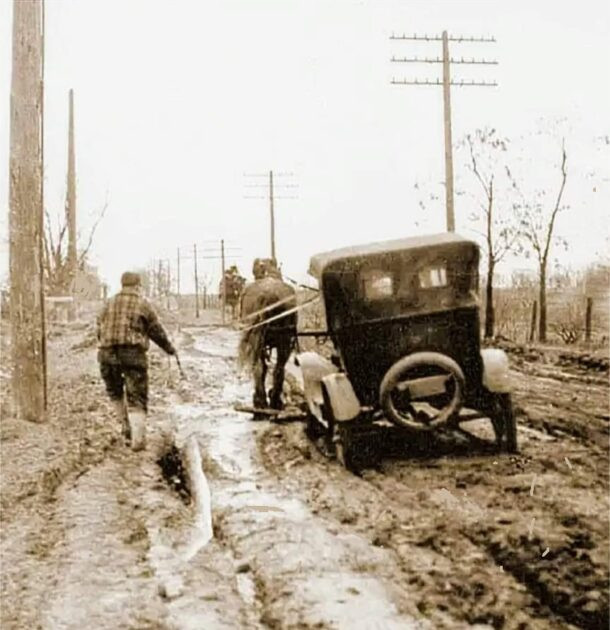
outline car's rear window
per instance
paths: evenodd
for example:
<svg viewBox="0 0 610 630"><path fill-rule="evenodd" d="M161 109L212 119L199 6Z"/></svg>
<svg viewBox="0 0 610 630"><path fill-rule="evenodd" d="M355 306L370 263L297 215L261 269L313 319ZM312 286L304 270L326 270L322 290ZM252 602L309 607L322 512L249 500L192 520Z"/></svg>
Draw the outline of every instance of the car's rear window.
<svg viewBox="0 0 610 630"><path fill-rule="evenodd" d="M367 301L383 300L395 297L413 299L422 291L446 288L450 283L450 273L446 265L442 262L437 262L420 268L404 267L398 273L385 269L367 269L360 272L359 276L361 296Z"/></svg>
<svg viewBox="0 0 610 630"><path fill-rule="evenodd" d="M448 286L448 276L446 267L443 265L436 265L423 268L418 273L419 285L421 289L438 288Z"/></svg>
<svg viewBox="0 0 610 630"><path fill-rule="evenodd" d="M366 270L361 273L361 279L363 294L366 300L374 300L392 297L394 293L394 282L393 275L387 271L379 270Z"/></svg>

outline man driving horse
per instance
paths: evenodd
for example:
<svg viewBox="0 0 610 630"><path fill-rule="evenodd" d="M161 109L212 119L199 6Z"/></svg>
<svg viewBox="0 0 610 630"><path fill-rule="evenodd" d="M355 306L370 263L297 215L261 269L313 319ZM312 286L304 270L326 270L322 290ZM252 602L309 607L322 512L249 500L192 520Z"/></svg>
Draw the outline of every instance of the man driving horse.
<svg viewBox="0 0 610 630"><path fill-rule="evenodd" d="M294 288L284 282L274 260L256 258L253 265L254 281L245 287L241 297L241 317L247 327L242 334L240 345L240 361L251 368L254 381L253 405L255 409L266 409L268 404L265 383L267 368L267 362L273 349L276 349L276 362L273 375L273 385L269 395L269 406L274 409L281 409L285 366L289 358L296 339L296 313L281 315L296 306L296 293Z"/></svg>

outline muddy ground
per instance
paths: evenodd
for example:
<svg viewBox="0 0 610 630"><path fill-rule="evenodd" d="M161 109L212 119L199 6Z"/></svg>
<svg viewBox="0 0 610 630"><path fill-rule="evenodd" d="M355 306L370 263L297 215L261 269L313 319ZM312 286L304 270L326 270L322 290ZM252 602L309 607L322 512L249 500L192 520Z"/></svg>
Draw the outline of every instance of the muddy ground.
<svg viewBox="0 0 610 630"><path fill-rule="evenodd" d="M445 438L432 445L413 445L357 477L323 454L305 437L302 423L253 422L233 410L234 404L250 402L250 384L235 366L236 332L207 320L178 329L170 320L188 378L185 382L159 351L151 353L152 396L147 451L134 454L122 445L99 380L89 323L56 329L50 343L51 391L49 422L38 426L16 422L5 412L1 425L2 574L0 626L13 628L608 628L608 375L522 357L512 358L521 450L518 456L498 455L481 446ZM192 504L182 491L179 471L158 463L175 442L181 444L191 436L197 437L210 490L214 538L203 547ZM8 373L2 372L1 393L6 400ZM483 438L489 431L483 423L473 429Z"/></svg>

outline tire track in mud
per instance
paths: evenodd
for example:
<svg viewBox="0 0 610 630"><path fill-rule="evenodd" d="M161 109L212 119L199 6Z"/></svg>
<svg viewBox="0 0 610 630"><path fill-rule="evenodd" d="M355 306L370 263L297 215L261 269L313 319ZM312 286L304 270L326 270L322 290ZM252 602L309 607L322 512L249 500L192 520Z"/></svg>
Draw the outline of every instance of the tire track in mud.
<svg viewBox="0 0 610 630"><path fill-rule="evenodd" d="M294 472L290 485L331 518L370 536L371 542L392 548L402 564L404 575L402 579L417 586L420 609L440 607L467 623L483 622L497 628L540 627L573 627L596 628L608 623L607 592L608 568L607 500L601 483L596 496L589 495L586 513L565 509L565 491L543 501L541 496L528 496L535 475L539 475L539 489L566 481L555 473L544 477L549 458L556 459L558 454L549 453L539 461L522 457L438 459L430 461L390 462L379 471L368 471L363 479L354 478L331 462L324 460L303 437L299 426L269 429L260 442L266 466L281 478L288 462ZM416 559L428 557L430 563L420 572ZM535 536L528 533L533 519L538 519ZM569 491L579 492L580 478ZM372 506L386 506L379 513ZM599 500L593 510L590 502ZM295 464L295 451L300 457Z"/></svg>
<svg viewBox="0 0 610 630"><path fill-rule="evenodd" d="M396 581L416 604L421 613L429 618L436 628L471 627L474 623L494 628L532 627L549 628L559 627L555 621L536 620L524 612L532 602L525 589L499 567L490 564L486 555L474 544L459 534L452 523L457 517L462 522L479 518L476 504L466 505L459 517L453 494L446 488L408 488L387 477L394 487L388 488L376 481L385 475L373 472L362 478L355 477L333 462L326 461L303 440L298 427L282 427L280 436L276 428L269 431L274 438L262 437L261 448L266 454L265 463L281 477L286 460L294 462L294 452L287 444L299 445L294 449L305 454L305 459L292 467L294 475L289 484L295 493L305 493L308 502L325 517L340 523L342 527L368 537L371 545L385 548L393 554L400 570L395 577ZM513 616L509 623L506 616Z"/></svg>
<svg viewBox="0 0 610 630"><path fill-rule="evenodd" d="M568 436L585 443L588 448L593 444L604 453L607 453L610 428L608 410L608 393L610 384L607 379L603 382L592 383L583 378L572 383L566 383L551 377L537 374L535 367L529 366L533 369L526 371L519 369L513 370L511 377L515 389L513 397L518 420L525 421L534 428L545 431L549 435L559 437ZM534 387L534 395L532 398L532 387Z"/></svg>
<svg viewBox="0 0 610 630"><path fill-rule="evenodd" d="M496 628L523 628L596 627L607 622L607 492L607 453L594 442L572 439L567 431L557 430L554 436L539 432L539 423L520 432L527 455L512 458L487 456L409 463L395 462L358 480L312 451L310 443L302 438L302 427L271 427L264 423L255 429L264 464L288 496L299 497L337 536L356 535L371 547L384 550L399 611L402 604L428 618L434 627L471 627L474 623ZM585 413L578 414L581 393L567 392L568 400L547 391L533 403L543 406L550 397L569 411L568 425L579 429L588 421ZM251 526L253 522L227 523L224 511L219 522L237 556L243 553L241 530ZM246 562L255 575L254 583L264 611L269 609L269 578L261 578L266 568ZM280 617L263 614L262 620L281 625ZM273 544L273 518L266 545ZM550 427L556 418L544 408ZM210 358L214 351L204 350L198 356ZM537 494L528 496L536 478ZM586 399L601 400L600 391ZM566 385L558 381L555 386L565 389ZM525 401L524 391L517 393ZM264 546L258 553L264 558ZM287 546L281 555L291 552Z"/></svg>
<svg viewBox="0 0 610 630"><path fill-rule="evenodd" d="M219 329L215 332L189 333L184 340L189 349L183 359L191 380L202 386L196 393L191 387L191 404L187 404L188 395L181 394L182 403L174 406L177 435L196 434L204 454L204 467L211 482L215 536L234 554L237 574L241 576L244 600L249 599L259 618L249 620L258 627L393 628L432 628L431 624L420 621L421 615L411 600L396 588L394 576L400 570L387 550L370 545L367 539L338 527L311 511L302 501L278 489L277 480L265 470L256 451L258 433L265 430L265 425L251 423L246 416L238 416L231 408L234 403L249 399L251 388L249 381L235 382L234 358L236 346L235 332Z"/></svg>

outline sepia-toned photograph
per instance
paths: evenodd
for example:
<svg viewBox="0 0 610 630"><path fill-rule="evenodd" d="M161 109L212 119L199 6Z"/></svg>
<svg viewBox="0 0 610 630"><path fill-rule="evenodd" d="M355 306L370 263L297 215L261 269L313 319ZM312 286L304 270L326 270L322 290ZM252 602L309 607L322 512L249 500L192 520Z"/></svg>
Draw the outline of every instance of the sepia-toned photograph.
<svg viewBox="0 0 610 630"><path fill-rule="evenodd" d="M606 0L85 0L0 0L0 629L9 630L608 630L610 622L610 5Z"/></svg>

